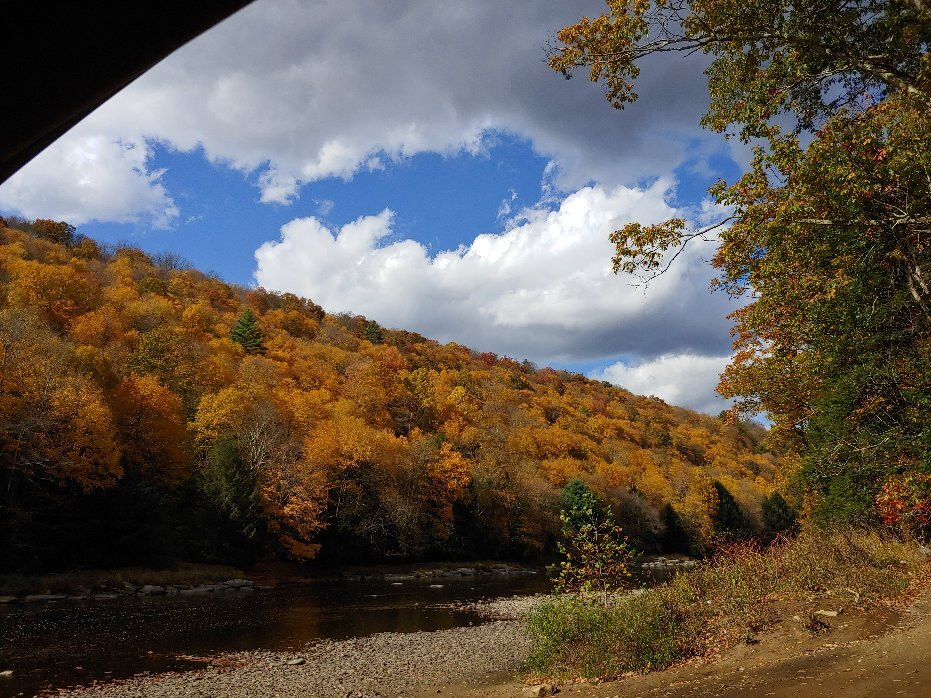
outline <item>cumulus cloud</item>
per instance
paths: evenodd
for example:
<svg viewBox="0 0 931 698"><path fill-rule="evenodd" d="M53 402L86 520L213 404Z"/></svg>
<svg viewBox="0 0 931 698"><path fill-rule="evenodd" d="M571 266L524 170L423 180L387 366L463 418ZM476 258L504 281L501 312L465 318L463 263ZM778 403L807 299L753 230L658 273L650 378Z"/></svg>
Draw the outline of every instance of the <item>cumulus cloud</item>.
<svg viewBox="0 0 931 698"><path fill-rule="evenodd" d="M565 198L555 210L531 209L503 233L478 235L470 245L432 255L419 241L393 239L391 210L366 216L335 231L313 217L295 219L283 226L278 240L266 242L256 252L256 283L269 289L294 292L312 298L330 311L357 311L387 326L412 329L434 338L539 361L598 359L626 354L649 357L668 352L721 355L726 350L728 333L725 316L733 304L722 294L708 294L709 270L705 260L710 242L690 247L676 265L645 290L611 273L609 232L630 221L660 221L676 213L666 202L670 182L662 180L649 188L587 186Z"/></svg>
<svg viewBox="0 0 931 698"><path fill-rule="evenodd" d="M545 45L559 27L604 9L602 1L519 3L482 0L454 5L427 0L308 2L297 0L258 0L166 59L96 111L76 131L66 135L55 154L25 167L16 185L0 188L5 205L27 206L50 182L51 165L65 152L76 152L89 136L112 151L117 143L157 141L184 152L200 146L211 160L256 175L262 202L287 204L300 194L301 185L321 178L350 176L422 152L484 152L497 131L528 138L535 150L557 162L555 181L567 192L593 181L610 186L635 183L668 173L689 155L685 148L710 137L696 127L708 99L701 75L705 57L652 61L638 85L641 100L619 114L583 76L568 82L545 65ZM127 170L124 160L116 157L76 162L60 176L71 186L76 182L95 189L130 172L134 183L148 195L112 196L105 203L76 199L71 209L79 219L110 216L115 221L152 213L153 201L165 196L145 170Z"/></svg>
<svg viewBox="0 0 931 698"><path fill-rule="evenodd" d="M618 362L592 374L593 378L607 381L623 387L637 394L653 395L673 404L687 407L715 415L730 404L714 392L720 375L729 360L729 356L707 356L685 353L663 355L650 360L630 364Z"/></svg>
<svg viewBox="0 0 931 698"><path fill-rule="evenodd" d="M143 217L155 227L167 227L178 217L178 209L161 181L162 171L151 169L149 162L152 153L145 141L139 137L117 140L81 130L66 139L60 140L42 153L24 170L16 174L0 188L0 207L30 218L42 217L68 221L77 225L93 220L123 222L134 222Z"/></svg>

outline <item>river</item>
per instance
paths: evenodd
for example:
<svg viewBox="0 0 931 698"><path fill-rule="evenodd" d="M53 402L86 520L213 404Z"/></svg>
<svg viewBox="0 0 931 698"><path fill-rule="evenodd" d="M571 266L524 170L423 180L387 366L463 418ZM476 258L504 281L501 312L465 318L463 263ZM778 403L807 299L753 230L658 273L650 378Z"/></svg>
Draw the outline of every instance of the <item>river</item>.
<svg viewBox="0 0 931 698"><path fill-rule="evenodd" d="M315 640L360 637L383 632L434 631L486 622L478 613L449 607L450 602L466 602L511 595L532 595L552 590L552 582L545 573L529 574L486 574L474 576L353 581L332 579L243 592L218 592L206 594L116 598L108 600L73 600L0 606L0 670L13 669L13 677L0 680L0 698L34 695L41 691L124 678L143 673L156 673L201 668L209 658L224 652L247 650L296 650ZM640 583L648 584L667 574L637 570Z"/></svg>
<svg viewBox="0 0 931 698"><path fill-rule="evenodd" d="M0 681L0 697L33 696L37 691L132 676L142 672L154 673L202 667L203 663L194 659L224 652L259 648L277 650L296 649L313 640L364 636L381 632L429 631L482 623L483 619L476 613L441 607L452 601L471 601L491 597L533 594L550 590L551 582L543 573L392 581L327 581L287 585L253 591L23 604L0 606L0 670L13 669L13 677Z"/></svg>

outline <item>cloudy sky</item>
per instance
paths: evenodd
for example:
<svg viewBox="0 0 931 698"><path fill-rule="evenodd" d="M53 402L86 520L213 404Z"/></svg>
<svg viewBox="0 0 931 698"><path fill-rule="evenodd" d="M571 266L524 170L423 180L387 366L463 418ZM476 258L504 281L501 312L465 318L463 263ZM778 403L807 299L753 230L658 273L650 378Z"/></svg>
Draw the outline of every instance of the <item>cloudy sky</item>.
<svg viewBox="0 0 931 698"><path fill-rule="evenodd" d="M731 349L726 316L733 304L723 295L708 292L710 245L693 247L667 274L645 289L610 271L609 233L629 221L656 222L677 214L697 221L708 214L704 191L718 177L732 178L740 170L725 142L696 125L707 104L702 56L646 63L638 88L641 101L619 113L583 75L568 81L546 68L546 48L558 28L604 7L597 0L506 3L495 0L455 3L430 0L259 0L172 55L108 102L0 187L0 211L72 221L84 233L103 241L125 241L151 251L175 250L205 271L215 271L228 281L305 294L332 312L351 311L437 339L580 371L679 404L715 413L724 406L713 387Z"/></svg>

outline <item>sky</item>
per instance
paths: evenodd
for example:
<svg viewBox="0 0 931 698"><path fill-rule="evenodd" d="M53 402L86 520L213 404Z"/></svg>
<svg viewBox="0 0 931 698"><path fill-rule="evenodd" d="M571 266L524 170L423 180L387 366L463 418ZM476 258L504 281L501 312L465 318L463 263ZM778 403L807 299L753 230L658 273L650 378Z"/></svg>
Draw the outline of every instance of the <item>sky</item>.
<svg viewBox="0 0 931 698"><path fill-rule="evenodd" d="M677 404L715 414L727 405L713 390L732 350L727 315L737 306L726 295L709 291L714 242L691 245L668 272L645 288L629 276L612 274L609 233L629 222L654 223L679 215L698 225L718 216L705 191L716 179L737 177L747 153L697 124L708 103L704 56L660 56L645 63L637 87L640 101L619 112L582 73L568 81L546 67L546 50L559 28L605 7L597 0L451 3L432 0L258 0L173 54L117 94L0 187L0 212L69 221L97 241L129 243L148 251L177 251L199 268L230 282L305 295L332 312L349 311L436 339L575 371Z"/></svg>

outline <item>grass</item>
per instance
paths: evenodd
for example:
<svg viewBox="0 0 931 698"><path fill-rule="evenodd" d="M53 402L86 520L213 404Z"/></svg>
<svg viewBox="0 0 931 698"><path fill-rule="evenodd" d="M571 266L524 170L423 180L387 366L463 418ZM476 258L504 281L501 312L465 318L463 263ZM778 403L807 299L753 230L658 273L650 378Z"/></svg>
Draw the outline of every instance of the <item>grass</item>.
<svg viewBox="0 0 931 698"><path fill-rule="evenodd" d="M158 570L143 568L122 568L106 570L78 570L62 573L39 575L28 575L10 574L0 575L0 595L20 595L40 593L74 593L89 589L96 591L122 589L124 583L139 585L170 585L212 583L243 576L243 571L229 566L183 563L170 568Z"/></svg>
<svg viewBox="0 0 931 698"><path fill-rule="evenodd" d="M844 602L871 603L901 595L927 561L918 546L868 531L823 532L809 531L767 547L750 544L734 545L691 572L677 575L672 581L644 592L618 596L606 607L575 597L555 595L528 614L527 625L534 644L527 665L533 675L560 678L615 678L626 673L661 669L689 657L709 654L741 641L749 641L772 621L776 602L808 600L815 596L839 596Z"/></svg>

